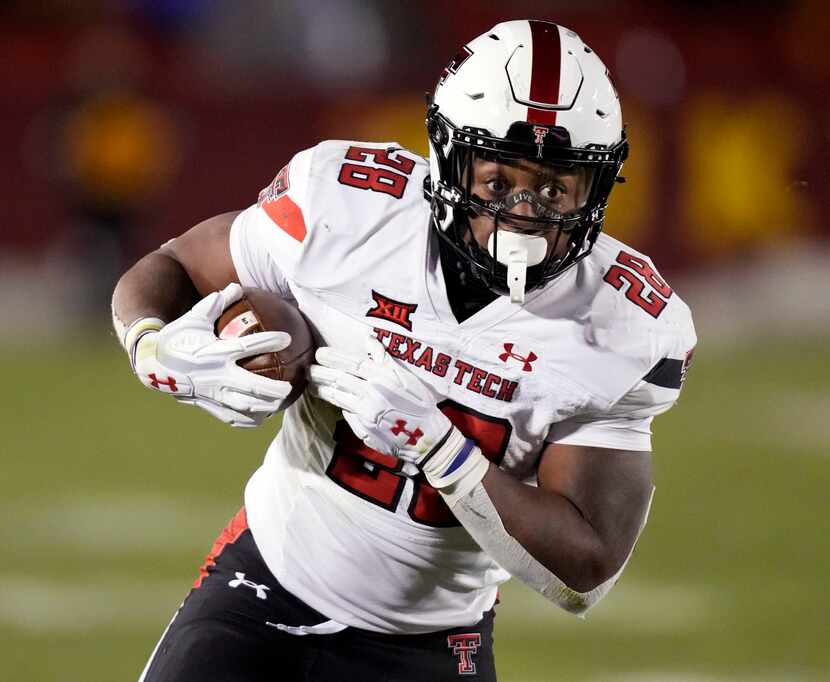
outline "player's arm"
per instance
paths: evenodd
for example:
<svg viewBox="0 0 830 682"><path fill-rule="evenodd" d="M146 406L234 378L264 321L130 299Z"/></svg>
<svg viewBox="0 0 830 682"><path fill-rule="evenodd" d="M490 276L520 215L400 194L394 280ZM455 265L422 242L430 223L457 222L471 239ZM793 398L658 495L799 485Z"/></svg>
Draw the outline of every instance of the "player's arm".
<svg viewBox="0 0 830 682"><path fill-rule="evenodd" d="M246 371L236 364L239 359L265 352L282 350L290 344L290 336L282 332L262 332L235 339L218 340L213 327L221 312L243 295L230 250L230 228L238 213L226 213L203 222L143 258L125 273L116 285L112 303L113 322L120 341L127 351L134 371L145 386L171 395L180 402L201 407L219 419L234 426L256 426L279 409L290 390L289 383L265 378Z"/></svg>
<svg viewBox="0 0 830 682"><path fill-rule="evenodd" d="M437 488L467 531L495 561L513 575L565 610L580 615L587 611L610 591L623 569L646 520L652 492L650 453L549 443L542 454L538 472L538 488L522 483L486 460L476 445L452 427L445 442L419 463L431 485Z"/></svg>
<svg viewBox="0 0 830 682"><path fill-rule="evenodd" d="M231 256L229 244L230 227L239 212L230 212L213 217L198 224L180 236L145 256L127 271L117 283L112 300L113 312L116 323L126 328L140 318L156 318L169 322L179 317L209 293L223 289L230 283L239 281Z"/></svg>
<svg viewBox="0 0 830 682"><path fill-rule="evenodd" d="M524 484L491 464L482 482L483 488L460 500L461 516L467 516L486 503L484 492L498 515L490 521L504 528L490 528L482 541L488 544L498 544L498 533L505 532L539 564L538 579L544 581L546 571L555 576L576 595L569 595L579 602L578 593L589 593L619 573L630 554L645 522L653 488L651 474L651 454L645 451L628 451L560 444L547 444L538 467L538 488ZM519 548L500 547L502 562ZM511 560L516 562L527 561L520 550Z"/></svg>

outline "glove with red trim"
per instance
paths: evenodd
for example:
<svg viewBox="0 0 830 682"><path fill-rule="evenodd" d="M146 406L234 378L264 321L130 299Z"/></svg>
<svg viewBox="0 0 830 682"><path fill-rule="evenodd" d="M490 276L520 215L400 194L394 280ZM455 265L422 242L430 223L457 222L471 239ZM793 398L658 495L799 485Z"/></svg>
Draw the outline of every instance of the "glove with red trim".
<svg viewBox="0 0 830 682"><path fill-rule="evenodd" d="M216 320L227 307L242 297L242 288L234 282L221 291L211 293L181 317L167 324L157 318L143 318L133 323L126 331L124 342L136 375L146 387L173 395L179 402L199 406L223 422L239 427L254 427L279 410L283 401L291 391L290 383L259 376L237 365L237 360L258 354L283 350L290 345L291 336L283 332L262 332L231 339L218 339L214 332Z"/></svg>
<svg viewBox="0 0 830 682"><path fill-rule="evenodd" d="M483 479L489 465L474 440L466 438L437 407L435 397L430 388L411 372L389 355L379 341L370 337L365 354L348 353L331 347L320 347L315 354L318 365L312 365L309 371L311 386L319 397L342 409L344 417L356 435L369 447L412 463L424 473L431 486L454 498L461 497Z"/></svg>

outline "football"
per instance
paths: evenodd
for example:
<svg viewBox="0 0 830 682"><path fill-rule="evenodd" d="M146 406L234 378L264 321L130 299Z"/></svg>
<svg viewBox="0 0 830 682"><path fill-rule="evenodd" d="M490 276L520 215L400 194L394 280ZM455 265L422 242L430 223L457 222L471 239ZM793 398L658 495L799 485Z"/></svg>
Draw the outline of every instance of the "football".
<svg viewBox="0 0 830 682"><path fill-rule="evenodd" d="M244 288L243 297L224 311L216 322L216 334L221 339L235 338L262 331L283 331L290 334L292 341L288 348L281 351L261 354L241 359L236 363L247 370L274 379L286 381L292 384L292 390L285 402L285 408L295 401L307 386L306 370L313 361L316 347L311 326L299 309L275 293L256 288Z"/></svg>

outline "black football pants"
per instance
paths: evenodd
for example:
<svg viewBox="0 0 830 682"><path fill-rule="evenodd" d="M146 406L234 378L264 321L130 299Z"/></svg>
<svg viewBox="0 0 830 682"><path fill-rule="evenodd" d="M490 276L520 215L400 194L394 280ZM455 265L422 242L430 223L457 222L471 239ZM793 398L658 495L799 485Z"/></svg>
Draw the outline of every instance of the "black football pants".
<svg viewBox="0 0 830 682"><path fill-rule="evenodd" d="M350 628L330 634L291 634L283 629L322 624L330 620L287 592L267 569L252 539L243 508L218 538L198 579L151 656L141 682L429 682L476 680L496 681L492 632L494 615L492 611L473 626L419 635L386 635Z"/></svg>

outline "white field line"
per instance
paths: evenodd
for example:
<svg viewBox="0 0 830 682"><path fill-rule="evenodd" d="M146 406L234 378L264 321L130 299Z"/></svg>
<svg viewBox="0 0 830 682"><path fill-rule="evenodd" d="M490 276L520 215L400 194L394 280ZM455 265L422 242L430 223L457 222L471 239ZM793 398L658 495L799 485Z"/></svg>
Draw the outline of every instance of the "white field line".
<svg viewBox="0 0 830 682"><path fill-rule="evenodd" d="M587 614L585 620L581 621L559 609L537 594L513 581L502 594L502 602L497 608L497 621L500 627L517 628L531 624L543 625L547 628L563 628L586 627L606 631L623 631L639 635L662 635L700 631L718 618L717 605L719 601L715 590L687 585L651 585L624 580Z"/></svg>
<svg viewBox="0 0 830 682"><path fill-rule="evenodd" d="M17 574L2 574L0 578L0 626L32 634L89 632L113 627L119 632L141 630L156 626L161 630L176 610L189 589L189 585L180 582L160 583L97 581L74 583L38 580Z"/></svg>
<svg viewBox="0 0 830 682"><path fill-rule="evenodd" d="M24 498L7 507L0 505L4 518L14 519L13 526L0 531L0 537L10 547L47 547L53 550L74 550L96 554L117 555L169 550L206 552L236 509L208 500L178 500L169 496L126 493L92 497Z"/></svg>

